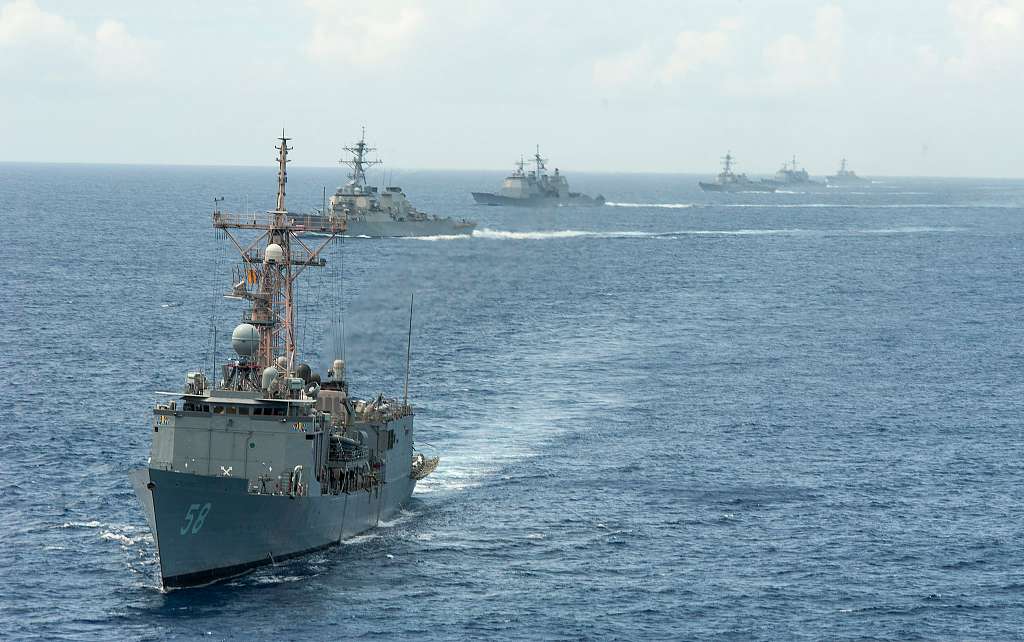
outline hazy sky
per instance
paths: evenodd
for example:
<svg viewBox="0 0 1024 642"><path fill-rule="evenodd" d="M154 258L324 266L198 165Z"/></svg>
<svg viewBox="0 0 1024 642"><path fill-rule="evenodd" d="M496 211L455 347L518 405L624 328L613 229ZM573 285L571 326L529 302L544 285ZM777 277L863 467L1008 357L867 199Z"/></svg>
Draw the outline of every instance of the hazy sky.
<svg viewBox="0 0 1024 642"><path fill-rule="evenodd" d="M408 168L505 168L536 143L562 170L715 172L719 157L730 148L746 172L769 172L794 153L813 174L832 172L842 155L863 174L1024 177L1024 0L906 0L855 2L695 0L668 2L580 2L325 0L258 2L186 2L0 0L0 106L5 136L0 160L200 164L265 164L273 162L273 138L283 125L294 139L296 165L331 165L364 123L387 165Z"/></svg>

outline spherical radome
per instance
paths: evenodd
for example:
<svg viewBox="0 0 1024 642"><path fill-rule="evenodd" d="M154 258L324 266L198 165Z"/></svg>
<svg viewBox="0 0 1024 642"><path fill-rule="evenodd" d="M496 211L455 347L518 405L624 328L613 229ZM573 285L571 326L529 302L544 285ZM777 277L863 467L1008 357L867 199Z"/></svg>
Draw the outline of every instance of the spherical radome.
<svg viewBox="0 0 1024 642"><path fill-rule="evenodd" d="M283 259L284 253L283 248L279 245L275 243L271 243L266 247L264 257L265 255L265 261L269 263L275 263L279 262Z"/></svg>
<svg viewBox="0 0 1024 642"><path fill-rule="evenodd" d="M251 356L255 354L258 348L259 342L259 333L255 326L246 323L236 326L232 333L232 347L239 356Z"/></svg>

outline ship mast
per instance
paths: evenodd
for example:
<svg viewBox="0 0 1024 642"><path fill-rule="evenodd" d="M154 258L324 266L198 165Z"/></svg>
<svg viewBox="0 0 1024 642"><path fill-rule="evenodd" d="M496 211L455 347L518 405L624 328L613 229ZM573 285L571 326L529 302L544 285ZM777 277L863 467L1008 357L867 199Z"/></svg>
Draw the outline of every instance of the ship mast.
<svg viewBox="0 0 1024 642"><path fill-rule="evenodd" d="M371 166L382 164L380 159L368 160L367 156L378 149L367 146L365 142L365 127L362 127L362 133L361 138L357 143L352 146L347 146L342 149L352 154L351 160L342 159L339 162L352 168L352 172L349 176L350 180L349 185L361 187L366 187L366 169Z"/></svg>
<svg viewBox="0 0 1024 642"><path fill-rule="evenodd" d="M727 175L731 174L733 159L735 158L731 156L731 151L727 151L727 154L722 158L723 164L723 174Z"/></svg>
<svg viewBox="0 0 1024 642"><path fill-rule="evenodd" d="M536 175L539 180L543 172L546 168L546 163L548 159L542 158L539 152L539 144L535 148L534 160L536 168Z"/></svg>
<svg viewBox="0 0 1024 642"><path fill-rule="evenodd" d="M289 141L282 131L278 147L278 168L276 208L265 217L249 214L232 214L213 211L213 224L216 229L223 230L241 255L242 262L241 271L236 271L233 290L228 297L249 300L251 309L243 314L243 321L254 327L258 337L257 346L250 358L245 359L236 366L255 373L276 363L277 357L283 356L288 373L294 369L296 361L296 324L295 281L307 266L320 267L327 263L319 255L345 228L345 220L320 217L298 217L288 212L285 203ZM303 232L314 232L326 235L327 239L313 249L298 237ZM263 231L256 239L245 245L231 230L246 230ZM254 383L254 377L243 376L231 379L241 388Z"/></svg>
<svg viewBox="0 0 1024 642"><path fill-rule="evenodd" d="M514 163L515 169L513 176L523 176L524 174L525 160L522 154L520 159Z"/></svg>

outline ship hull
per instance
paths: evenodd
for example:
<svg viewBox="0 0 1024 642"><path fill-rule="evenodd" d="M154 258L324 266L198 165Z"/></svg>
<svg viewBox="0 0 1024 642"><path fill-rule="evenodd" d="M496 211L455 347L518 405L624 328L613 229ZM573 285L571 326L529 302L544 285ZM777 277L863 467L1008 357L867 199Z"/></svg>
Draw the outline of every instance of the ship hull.
<svg viewBox="0 0 1024 642"><path fill-rule="evenodd" d="M540 207L575 206L601 206L605 204L604 196L592 197L583 194L571 195L567 198L545 197L514 198L492 193L471 192L476 203L481 205L496 206Z"/></svg>
<svg viewBox="0 0 1024 642"><path fill-rule="evenodd" d="M793 190L797 189L804 190L821 190L827 187L827 184L821 182L808 180L809 181L796 181L792 182L780 181L773 181L772 183L777 190Z"/></svg>
<svg viewBox="0 0 1024 642"><path fill-rule="evenodd" d="M827 185L837 185L841 186L852 185L861 185L866 184L870 181L860 177L850 177L830 176L826 178Z"/></svg>
<svg viewBox="0 0 1024 642"><path fill-rule="evenodd" d="M769 185L754 183L739 184L725 183L715 183L699 182L699 185L703 191L710 192L731 192L735 193L742 192L759 192L770 193L776 191L776 187Z"/></svg>
<svg viewBox="0 0 1024 642"><path fill-rule="evenodd" d="M409 477L394 479L369 491L358 491L336 495L298 496L248 494L246 479L201 475L142 467L130 473L132 483L153 533L159 555L162 581L165 589L202 585L244 573L257 567L278 562L331 546L373 528L396 514L411 496L416 482Z"/></svg>
<svg viewBox="0 0 1024 642"><path fill-rule="evenodd" d="M448 219L421 221L367 221L349 219L344 236L377 238L392 237L412 237L435 236L464 235L471 234L477 223L458 221Z"/></svg>

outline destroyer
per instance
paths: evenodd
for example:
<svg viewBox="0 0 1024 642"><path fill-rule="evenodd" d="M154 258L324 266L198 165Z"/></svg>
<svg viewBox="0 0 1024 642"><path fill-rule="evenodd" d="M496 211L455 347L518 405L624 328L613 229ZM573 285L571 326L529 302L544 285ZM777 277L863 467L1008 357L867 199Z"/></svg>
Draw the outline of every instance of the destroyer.
<svg viewBox="0 0 1024 642"><path fill-rule="evenodd" d="M526 172L526 161L522 159L516 163L513 173L505 178L500 193L471 192L477 204L496 206L506 205L535 207L566 205L601 206L606 202L602 195L593 197L577 192L571 192L566 178L557 167L552 175L546 173L547 159L541 157L538 145L533 156L534 169Z"/></svg>
<svg viewBox="0 0 1024 642"><path fill-rule="evenodd" d="M413 452L413 412L406 399L355 400L349 395L343 360L335 359L323 380L300 360L296 329L297 278L308 268L324 266L321 251L344 230L344 220L303 217L288 212L285 205L286 168L289 139L282 134L279 147L276 209L264 215L213 212L213 227L225 233L242 255L227 296L249 304L231 338L237 357L222 367L219 385L201 372L186 373L184 390L153 409L152 442L148 465L129 473L158 550L162 585L168 588L203 584L326 547L371 528L394 515L410 497L417 481L432 471L438 462ZM297 235L313 231L328 237L309 246Z"/></svg>
<svg viewBox="0 0 1024 642"><path fill-rule="evenodd" d="M826 177L826 182L830 185L839 185L860 184L867 181L858 175L852 170L847 170L847 159L842 157L840 167L837 173Z"/></svg>
<svg viewBox="0 0 1024 642"><path fill-rule="evenodd" d="M773 192L777 189L766 180L754 181L750 180L745 174L736 174L731 170L735 159L729 151L722 159L723 165L723 171L718 174L714 182L698 182L703 191L724 192Z"/></svg>
<svg viewBox="0 0 1024 642"><path fill-rule="evenodd" d="M434 216L421 212L410 204L401 188L396 186L385 187L383 192L379 192L377 187L367 185L366 171L369 167L382 163L379 159L369 159L369 154L377 150L366 144L364 127L360 141L343 149L352 156L348 159L339 161L352 169L347 182L331 196L327 209L328 215L345 221L347 228L345 235L352 237L395 237L457 235L471 234L476 225L473 221Z"/></svg>

